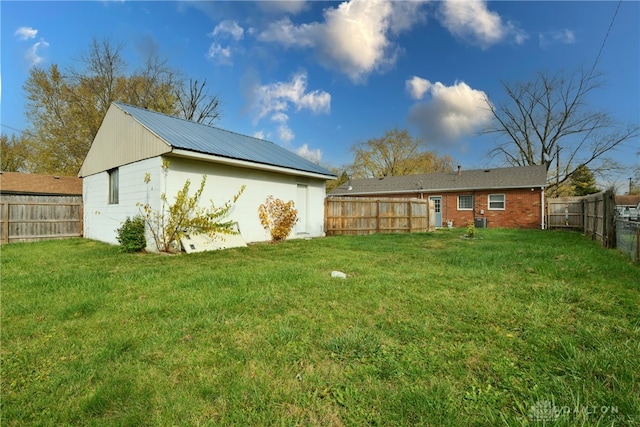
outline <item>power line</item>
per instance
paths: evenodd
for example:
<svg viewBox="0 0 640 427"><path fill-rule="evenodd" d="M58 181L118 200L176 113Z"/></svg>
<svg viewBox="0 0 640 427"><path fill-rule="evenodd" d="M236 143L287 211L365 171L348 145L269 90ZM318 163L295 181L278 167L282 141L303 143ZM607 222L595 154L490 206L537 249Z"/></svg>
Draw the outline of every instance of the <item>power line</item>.
<svg viewBox="0 0 640 427"><path fill-rule="evenodd" d="M0 126L4 127L5 128L12 129L10 130L16 131L21 133L25 133L25 131L23 130L18 129L14 127L4 124L0 124Z"/></svg>
<svg viewBox="0 0 640 427"><path fill-rule="evenodd" d="M0 127L1 126L4 128L10 129L23 135L30 136L32 136L32 138L34 134L29 130L23 130L16 128L15 127L0 123Z"/></svg>
<svg viewBox="0 0 640 427"><path fill-rule="evenodd" d="M590 74L592 75L599 61L600 57L602 53L616 18L622 2L622 0L619 0L613 16L610 23L606 33L596 57L592 66Z"/></svg>

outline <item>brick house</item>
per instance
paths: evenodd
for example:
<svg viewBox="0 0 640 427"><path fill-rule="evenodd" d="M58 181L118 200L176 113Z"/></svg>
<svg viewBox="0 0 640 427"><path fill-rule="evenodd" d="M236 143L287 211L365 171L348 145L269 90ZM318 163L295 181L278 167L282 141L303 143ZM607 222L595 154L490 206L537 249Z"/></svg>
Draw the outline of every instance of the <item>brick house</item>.
<svg viewBox="0 0 640 427"><path fill-rule="evenodd" d="M435 204L436 227L446 226L465 227L473 221L478 227L505 228L545 228L545 189L547 181L547 170L545 165L469 170L464 170L459 166L457 171L453 172L363 179L352 179L329 193L327 197L393 197L431 199Z"/></svg>

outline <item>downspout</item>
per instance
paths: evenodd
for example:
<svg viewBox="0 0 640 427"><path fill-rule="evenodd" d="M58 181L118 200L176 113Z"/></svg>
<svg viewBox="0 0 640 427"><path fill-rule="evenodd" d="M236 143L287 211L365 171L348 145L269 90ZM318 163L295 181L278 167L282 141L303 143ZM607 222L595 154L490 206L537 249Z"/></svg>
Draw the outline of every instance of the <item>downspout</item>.
<svg viewBox="0 0 640 427"><path fill-rule="evenodd" d="M472 194L473 202L472 207L473 205L473 211L472 209L473 216L471 220L475 227L476 209L476 190L474 189Z"/></svg>
<svg viewBox="0 0 640 427"><path fill-rule="evenodd" d="M545 188L541 186L541 229L544 230L545 228Z"/></svg>

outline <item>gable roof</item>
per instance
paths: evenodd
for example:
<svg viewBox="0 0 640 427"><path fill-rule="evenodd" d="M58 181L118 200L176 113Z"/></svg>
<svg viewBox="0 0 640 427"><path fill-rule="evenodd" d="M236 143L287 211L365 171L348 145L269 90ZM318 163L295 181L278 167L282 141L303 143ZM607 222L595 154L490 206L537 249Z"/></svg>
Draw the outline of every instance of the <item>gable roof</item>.
<svg viewBox="0 0 640 427"><path fill-rule="evenodd" d="M382 178L356 179L351 180L352 189L348 190L349 182L344 183L330 193L329 196L341 196L375 194L428 193L438 192L461 191L488 189L506 189L542 187L546 187L547 179L547 170L545 164L532 166L468 170L461 170L460 173L456 172L436 173L386 177Z"/></svg>
<svg viewBox="0 0 640 427"><path fill-rule="evenodd" d="M23 194L71 195L82 195L82 180L77 177L64 176L42 175L13 172L0 172L0 193Z"/></svg>
<svg viewBox="0 0 640 427"><path fill-rule="evenodd" d="M335 174L320 166L274 143L203 124L121 103L113 103L111 108L116 108L128 115L145 128L167 144L167 152L179 152L183 155L190 153L196 153L258 164L323 175L329 178L334 178Z"/></svg>

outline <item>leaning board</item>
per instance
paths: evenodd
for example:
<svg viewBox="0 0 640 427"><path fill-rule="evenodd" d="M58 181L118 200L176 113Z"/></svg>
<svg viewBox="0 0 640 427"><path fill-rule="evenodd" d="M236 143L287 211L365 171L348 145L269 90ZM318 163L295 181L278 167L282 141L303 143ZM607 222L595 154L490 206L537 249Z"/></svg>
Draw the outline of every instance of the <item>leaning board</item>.
<svg viewBox="0 0 640 427"><path fill-rule="evenodd" d="M179 240L185 253L192 253L239 247L247 247L246 243L240 234L234 235L224 235L213 238L207 235L201 234L188 234Z"/></svg>

